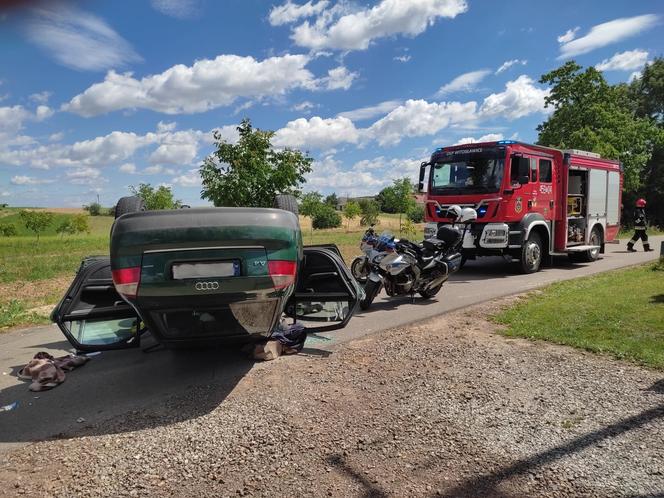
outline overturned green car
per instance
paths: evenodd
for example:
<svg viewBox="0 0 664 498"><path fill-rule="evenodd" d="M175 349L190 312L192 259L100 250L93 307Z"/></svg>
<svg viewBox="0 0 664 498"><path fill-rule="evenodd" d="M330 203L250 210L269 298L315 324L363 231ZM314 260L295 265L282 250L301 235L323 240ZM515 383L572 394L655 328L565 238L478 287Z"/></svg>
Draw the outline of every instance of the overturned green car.
<svg viewBox="0 0 664 498"><path fill-rule="evenodd" d="M50 317L78 351L94 351L135 347L147 329L158 342L168 347L187 347L223 342L247 342L268 337L284 314L302 322L311 332L343 328L356 310L362 291L343 261L336 246L303 246L294 199L280 195L277 200L281 209L249 208L202 208L165 211L143 211L139 201L122 199L117 207L131 205L132 209L122 209L111 228L110 257L90 257L83 261L72 284Z"/></svg>

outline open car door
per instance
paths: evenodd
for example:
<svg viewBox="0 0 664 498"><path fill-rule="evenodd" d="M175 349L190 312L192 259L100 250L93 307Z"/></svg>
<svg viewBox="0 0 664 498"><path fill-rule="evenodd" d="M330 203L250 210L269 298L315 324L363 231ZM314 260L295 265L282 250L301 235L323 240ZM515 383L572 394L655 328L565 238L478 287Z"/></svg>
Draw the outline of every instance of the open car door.
<svg viewBox="0 0 664 498"><path fill-rule="evenodd" d="M343 328L355 312L363 295L363 290L354 278L345 264L336 246L310 246L304 248L304 257L299 269L295 293L292 297L287 308L287 314L295 318L311 332L323 332Z"/></svg>
<svg viewBox="0 0 664 498"><path fill-rule="evenodd" d="M83 352L130 348L139 346L139 337L144 331L141 327L141 320L134 309L122 299L116 291L113 284L109 257L91 257L82 262L74 280L62 300L52 312L51 317L77 351Z"/></svg>

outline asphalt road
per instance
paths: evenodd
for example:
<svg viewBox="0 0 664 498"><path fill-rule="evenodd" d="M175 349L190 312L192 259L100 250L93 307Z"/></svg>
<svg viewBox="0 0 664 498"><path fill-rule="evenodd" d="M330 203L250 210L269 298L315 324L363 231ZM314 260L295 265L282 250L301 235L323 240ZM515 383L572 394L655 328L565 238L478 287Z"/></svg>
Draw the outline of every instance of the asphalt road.
<svg viewBox="0 0 664 498"><path fill-rule="evenodd" d="M147 428L152 424L149 415L151 407L161 407L171 399L195 386L204 385L216 386L215 395L201 400L200 405L186 413L187 417L194 418L209 412L221 403L253 365L238 350L226 348L184 352L158 349L149 353L136 349L101 353L79 370L67 374L67 380L54 390L38 393L29 392L27 384L16 377L16 373L36 352L44 350L56 355L71 352L71 348L55 325L12 331L0 336L0 407L18 401L18 408L0 414L0 453L24 442L53 438L71 438L86 434L100 434L112 431L96 423L121 414L134 413ZM557 259L554 266L532 275L520 275L515 265L500 258L487 258L470 262L446 284L435 299L427 301L417 298L412 304L410 298L378 298L369 311L357 314L346 329L309 338L304 354L327 355L334 344L421 320L466 306L506 295L527 291L556 281L580 277L656 259L664 237L652 237L653 253L627 253L624 245L607 245L607 252L598 262L587 264L570 264L565 257ZM142 346L150 345L149 337Z"/></svg>

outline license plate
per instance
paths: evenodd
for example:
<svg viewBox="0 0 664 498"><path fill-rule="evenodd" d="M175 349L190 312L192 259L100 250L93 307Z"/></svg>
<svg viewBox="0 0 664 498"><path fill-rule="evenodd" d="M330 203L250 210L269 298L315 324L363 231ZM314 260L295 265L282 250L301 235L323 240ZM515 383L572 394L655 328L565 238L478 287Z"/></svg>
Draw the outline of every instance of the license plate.
<svg viewBox="0 0 664 498"><path fill-rule="evenodd" d="M203 278L228 277L240 276L240 265L239 261L226 261L222 262L210 262L188 263L177 263L172 266L173 279L177 280Z"/></svg>

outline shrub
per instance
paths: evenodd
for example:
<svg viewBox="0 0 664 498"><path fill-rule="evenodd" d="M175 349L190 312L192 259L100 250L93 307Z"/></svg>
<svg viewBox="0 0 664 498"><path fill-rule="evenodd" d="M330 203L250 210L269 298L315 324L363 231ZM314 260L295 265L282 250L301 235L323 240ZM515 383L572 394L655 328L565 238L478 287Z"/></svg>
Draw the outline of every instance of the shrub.
<svg viewBox="0 0 664 498"><path fill-rule="evenodd" d="M102 208L100 204L96 202L94 202L89 205L84 207L85 210L88 211L91 216L100 216L102 213Z"/></svg>
<svg viewBox="0 0 664 498"><path fill-rule="evenodd" d="M89 217L84 214L77 214L71 217L70 222L75 233L90 233Z"/></svg>
<svg viewBox="0 0 664 498"><path fill-rule="evenodd" d="M7 237L14 236L18 235L17 234L17 229L15 225L13 224L3 224L5 225L0 225L0 235Z"/></svg>
<svg viewBox="0 0 664 498"><path fill-rule="evenodd" d="M23 210L19 212L20 217L25 225L27 229L35 233L37 237L37 241L39 241L39 236L53 221L54 217L53 213L45 211L31 211Z"/></svg>
<svg viewBox="0 0 664 498"><path fill-rule="evenodd" d="M342 220L340 214L335 209L328 205L322 205L315 213L312 219L312 225L314 229L336 228L341 226Z"/></svg>
<svg viewBox="0 0 664 498"><path fill-rule="evenodd" d="M425 213L424 206L420 205L415 205L409 209L408 214L408 219L414 223L421 223L424 221Z"/></svg>

